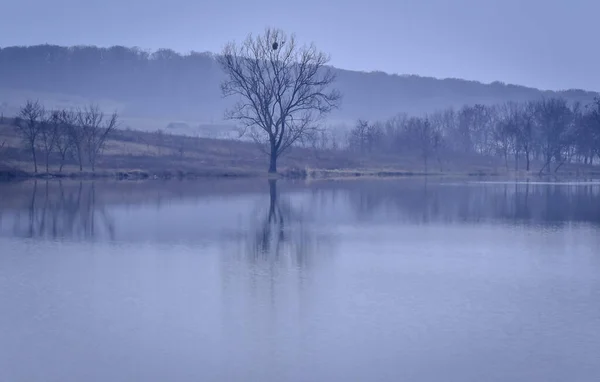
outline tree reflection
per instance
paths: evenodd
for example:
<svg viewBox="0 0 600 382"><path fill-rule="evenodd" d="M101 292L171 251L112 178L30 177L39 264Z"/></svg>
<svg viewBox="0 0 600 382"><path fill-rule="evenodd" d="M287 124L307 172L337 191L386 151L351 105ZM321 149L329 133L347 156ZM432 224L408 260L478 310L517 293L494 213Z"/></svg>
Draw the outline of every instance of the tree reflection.
<svg viewBox="0 0 600 382"><path fill-rule="evenodd" d="M270 200L268 212L264 221L257 224L257 228L254 239L249 242L254 247L251 252L254 258L269 256L272 252L277 258L280 254L282 245L286 242L287 238L285 227L286 221L290 219L291 211L287 205L281 206L278 200L276 180L269 180Z"/></svg>
<svg viewBox="0 0 600 382"><path fill-rule="evenodd" d="M351 207L359 221L385 217L420 224L435 222L451 223L456 222L465 222L498 221L519 224L564 225L568 222L580 222L600 224L600 184L540 184L533 182L479 183L433 184L422 181L413 182L394 182L360 183L348 189Z"/></svg>
<svg viewBox="0 0 600 382"><path fill-rule="evenodd" d="M62 181L55 182L49 181L42 182L35 180L32 184L28 203L26 208L17 208L14 212L12 231L13 235L28 238L76 239L91 240L96 239L100 236L113 240L115 236L115 225L114 221L107 212L104 205L97 200L95 182L85 182L81 181L76 184L65 185Z"/></svg>
<svg viewBox="0 0 600 382"><path fill-rule="evenodd" d="M326 234L315 229L311 216L311 211L293 207L288 195L279 195L277 180L269 180L269 204L262 203L251 213L249 222L238 229L234 237L235 250L228 246L226 251L255 264L278 264L301 268L309 267L316 257L326 256L330 251L331 240Z"/></svg>
<svg viewBox="0 0 600 382"><path fill-rule="evenodd" d="M294 210L287 199L278 197L277 180L269 180L269 205L265 212L257 211L252 224L245 240L246 249L248 258L256 262L261 260L274 261L289 261L293 264L299 266L306 265L308 257L316 244L315 239L305 227L304 216L298 211Z"/></svg>

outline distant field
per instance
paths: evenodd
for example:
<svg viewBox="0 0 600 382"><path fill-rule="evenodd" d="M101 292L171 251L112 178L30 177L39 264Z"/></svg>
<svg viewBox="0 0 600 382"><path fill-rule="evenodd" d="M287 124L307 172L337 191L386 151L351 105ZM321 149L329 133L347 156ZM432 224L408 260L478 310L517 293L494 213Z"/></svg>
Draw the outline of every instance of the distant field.
<svg viewBox="0 0 600 382"><path fill-rule="evenodd" d="M97 165L97 172L142 172L159 175L163 174L214 175L258 175L266 172L268 162L266 156L252 143L234 140L202 138L173 134L165 129L162 134L131 130L117 130L108 141L103 154ZM295 148L281 159L280 166L282 170L293 168L320 168L331 169L360 167L360 161L352 158L341 152L326 151L318 152L306 149ZM34 166L28 153L11 127L7 125L0 125L0 143L7 142L0 153L0 162L4 168L11 168L31 172ZM64 174L79 172L75 161L70 159L63 169ZM50 161L50 171L54 173L58 171L59 157L53 154Z"/></svg>

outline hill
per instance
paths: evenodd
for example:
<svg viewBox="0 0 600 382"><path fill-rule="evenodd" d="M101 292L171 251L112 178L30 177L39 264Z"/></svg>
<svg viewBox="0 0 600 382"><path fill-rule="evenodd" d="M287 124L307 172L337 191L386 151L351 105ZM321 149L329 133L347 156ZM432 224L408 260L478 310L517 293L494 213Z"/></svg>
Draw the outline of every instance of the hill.
<svg viewBox="0 0 600 382"><path fill-rule="evenodd" d="M223 75L212 53L193 53L182 55L166 48L153 52L119 46L104 48L89 46L64 47L49 45L0 48L0 111L5 115L13 115L26 98L36 98L50 106L75 106L93 101L108 109L117 109L131 127L152 130L165 127L173 121L178 126L211 126L216 132L223 127L223 114L230 101L221 97L219 86ZM597 93L582 90L548 91L497 82L489 84L458 79L439 79L408 75L392 75L379 72L368 73L336 69L338 78L336 86L344 96L341 108L331 115L330 123L346 123L360 118L373 119L386 119L401 112L420 114L451 106L458 107L468 104L495 104L507 101L522 101L560 95L570 101L590 102Z"/></svg>

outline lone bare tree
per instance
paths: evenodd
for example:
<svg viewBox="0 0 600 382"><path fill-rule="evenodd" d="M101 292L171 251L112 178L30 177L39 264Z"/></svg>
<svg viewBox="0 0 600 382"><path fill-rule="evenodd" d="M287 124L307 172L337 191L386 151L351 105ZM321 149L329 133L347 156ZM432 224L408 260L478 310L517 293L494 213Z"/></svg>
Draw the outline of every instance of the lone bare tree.
<svg viewBox="0 0 600 382"><path fill-rule="evenodd" d="M17 131L30 151L31 153L34 165L34 172L37 173L37 164L36 147L42 127L42 120L45 114L45 111L42 105L37 101L27 101L25 106L20 109L18 117L14 121Z"/></svg>
<svg viewBox="0 0 600 382"><path fill-rule="evenodd" d="M269 173L277 173L277 158L303 136L314 134L318 127L318 121L338 105L341 98L339 91L328 89L335 79L332 69L326 66L329 61L329 56L319 51L313 44L306 46L299 46L294 35L288 35L281 30L267 28L263 34L255 37L250 34L242 44L232 42L226 45L219 59L220 65L226 74L226 78L221 85L223 96L237 96L237 103L226 112L226 118L239 121L242 126L242 134L249 134L252 138L270 158Z"/></svg>

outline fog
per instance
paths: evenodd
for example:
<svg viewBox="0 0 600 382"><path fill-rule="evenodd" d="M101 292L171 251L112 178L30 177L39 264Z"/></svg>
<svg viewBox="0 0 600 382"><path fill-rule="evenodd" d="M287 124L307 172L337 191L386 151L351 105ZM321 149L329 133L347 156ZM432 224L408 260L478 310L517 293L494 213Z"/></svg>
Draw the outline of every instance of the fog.
<svg viewBox="0 0 600 382"><path fill-rule="evenodd" d="M598 0L494 0L282 1L102 0L4 0L0 11L0 189L0 382L214 381L285 382L381 381L551 382L600 380L600 181L600 105L597 38Z"/></svg>
<svg viewBox="0 0 600 382"><path fill-rule="evenodd" d="M224 75L211 53L197 53L182 56L174 51L165 49L149 53L141 50L122 47L105 48L81 47L36 46L27 48L10 47L0 50L0 106L4 115L14 115L27 98L40 99L49 107L75 107L91 102L101 103L105 109L118 110L131 127L152 130L166 127L170 123L182 121L192 127L202 124L206 128L224 128L224 110L235 101L221 97L220 84ZM450 107L459 107L476 103L490 105L511 101L528 101L544 97L561 96L572 102L589 103L597 93L582 91L544 92L531 88L494 83L489 85L457 79L441 80L416 76L396 76L380 72L370 73L336 70L337 79L335 86L343 95L342 104L328 117L329 124L352 124L357 118L384 119L402 113L417 115Z"/></svg>
<svg viewBox="0 0 600 382"><path fill-rule="evenodd" d="M315 41L321 49L332 54L332 63L338 67L356 70L380 70L392 73L405 73L444 78L453 77L487 82L500 81L548 89L584 88L599 91L600 87L596 64L600 59L596 44L596 23L600 5L596 0L575 0L567 2L556 0L420 0L383 0L347 2L339 0L324 3L314 0L291 3L269 0L259 0L251 3L241 0L218 1L166 0L130 0L124 3L117 0L94 0L83 3L77 0L59 0L51 3L40 0L3 0L1 9L4 16L0 28L0 47L46 43L62 45L138 46L144 49L170 48L179 52L200 51L219 52L226 41L243 38L250 31L260 32L265 26L273 26L296 32L303 41Z"/></svg>

